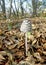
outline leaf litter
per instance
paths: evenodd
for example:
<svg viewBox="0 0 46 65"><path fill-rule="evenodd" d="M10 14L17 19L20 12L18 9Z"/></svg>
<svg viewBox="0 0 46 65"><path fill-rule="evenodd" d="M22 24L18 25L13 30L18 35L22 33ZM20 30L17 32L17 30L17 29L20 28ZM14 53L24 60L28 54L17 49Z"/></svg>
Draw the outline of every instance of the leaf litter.
<svg viewBox="0 0 46 65"><path fill-rule="evenodd" d="M27 40L28 46L28 55L26 58L25 53L25 47L24 46L25 42L24 38L25 40L24 35L24 34L20 32L21 31L17 28L16 27L16 22L10 22L13 24L9 24L9 21L8 23L6 22L2 23L4 22L0 22L0 65L46 65L46 25L45 21L42 21L38 22L40 21L35 22L35 20L32 24L32 31L31 35L27 34L29 35L28 38L28 42ZM18 22L17 26L19 24Z"/></svg>

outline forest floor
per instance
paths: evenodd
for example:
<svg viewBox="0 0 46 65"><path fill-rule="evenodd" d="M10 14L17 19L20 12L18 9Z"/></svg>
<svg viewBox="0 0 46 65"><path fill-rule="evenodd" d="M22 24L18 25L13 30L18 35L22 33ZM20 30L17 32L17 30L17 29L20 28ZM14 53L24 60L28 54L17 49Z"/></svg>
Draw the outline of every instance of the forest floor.
<svg viewBox="0 0 46 65"><path fill-rule="evenodd" d="M29 37L28 38L28 42L27 40L28 46L28 56L25 56L25 45L24 47L25 43L24 45L25 41L24 43L24 37L25 37L23 33L21 32L20 32L19 28L21 23L23 19L21 20L9 20L11 19L4 20L0 20L0 65L46 65L46 18L39 18L35 17L37 18L32 18L28 19L32 22L32 31Z"/></svg>

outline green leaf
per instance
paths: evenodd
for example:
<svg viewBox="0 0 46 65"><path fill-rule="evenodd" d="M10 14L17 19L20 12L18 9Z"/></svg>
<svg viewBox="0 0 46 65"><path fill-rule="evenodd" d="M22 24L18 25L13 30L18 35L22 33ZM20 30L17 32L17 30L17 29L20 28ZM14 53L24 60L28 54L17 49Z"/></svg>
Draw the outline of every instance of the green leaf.
<svg viewBox="0 0 46 65"><path fill-rule="evenodd" d="M27 34L28 38L31 34L31 32L28 32Z"/></svg>

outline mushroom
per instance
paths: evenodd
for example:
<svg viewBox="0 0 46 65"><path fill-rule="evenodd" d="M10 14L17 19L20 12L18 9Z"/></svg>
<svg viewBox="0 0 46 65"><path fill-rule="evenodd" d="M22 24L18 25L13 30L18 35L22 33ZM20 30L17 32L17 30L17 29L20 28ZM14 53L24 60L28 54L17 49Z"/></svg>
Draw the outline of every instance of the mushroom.
<svg viewBox="0 0 46 65"><path fill-rule="evenodd" d="M27 19L26 19L24 20L23 21L21 25L20 30L20 31L24 33L25 35L25 50L26 52L25 53L27 57L28 48L27 50L27 33L32 31L32 26L31 22Z"/></svg>

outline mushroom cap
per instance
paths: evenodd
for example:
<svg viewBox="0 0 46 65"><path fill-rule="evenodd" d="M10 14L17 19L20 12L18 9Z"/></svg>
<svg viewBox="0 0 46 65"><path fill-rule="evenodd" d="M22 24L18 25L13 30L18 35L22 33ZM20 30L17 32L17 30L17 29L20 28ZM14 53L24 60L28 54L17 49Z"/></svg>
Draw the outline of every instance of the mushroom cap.
<svg viewBox="0 0 46 65"><path fill-rule="evenodd" d="M32 30L32 23L28 20L27 19L23 21L21 25L20 30L21 31L25 33L27 32L31 32Z"/></svg>

